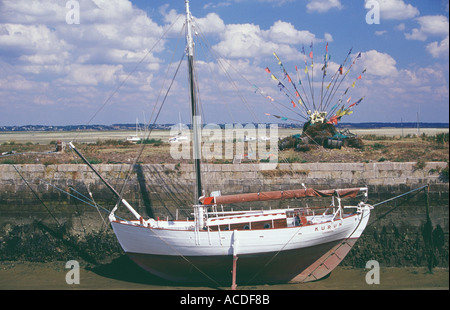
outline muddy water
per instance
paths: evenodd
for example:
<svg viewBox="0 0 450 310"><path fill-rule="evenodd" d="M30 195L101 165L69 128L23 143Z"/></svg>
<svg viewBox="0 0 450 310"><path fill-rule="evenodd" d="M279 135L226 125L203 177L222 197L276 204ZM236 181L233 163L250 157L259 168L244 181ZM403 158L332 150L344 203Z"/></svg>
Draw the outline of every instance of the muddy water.
<svg viewBox="0 0 450 310"><path fill-rule="evenodd" d="M70 269L65 269L65 262L38 263L22 262L0 262L0 290L7 290L225 290L230 288L220 288L207 286L186 286L162 281L144 272L124 256L109 263L94 267L87 265L80 264L79 284L67 285L66 276ZM431 274L424 268L395 268L381 267L379 275L380 284L366 284L366 276L369 270L355 268L337 267L328 278L315 282L300 284L267 285L249 286L238 286L238 290L281 290L285 291L298 290L449 290L449 268L435 268Z"/></svg>

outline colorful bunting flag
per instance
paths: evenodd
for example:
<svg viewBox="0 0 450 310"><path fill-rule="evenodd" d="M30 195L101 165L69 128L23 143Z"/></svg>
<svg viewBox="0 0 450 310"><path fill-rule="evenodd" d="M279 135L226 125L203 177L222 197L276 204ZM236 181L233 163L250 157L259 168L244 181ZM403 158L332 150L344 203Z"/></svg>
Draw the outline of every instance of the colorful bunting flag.
<svg viewBox="0 0 450 310"><path fill-rule="evenodd" d="M289 75L290 74L286 74L287 77L289 82L292 83L292 81Z"/></svg>
<svg viewBox="0 0 450 310"><path fill-rule="evenodd" d="M302 86L303 92L304 90L298 69L295 65L298 80L298 84L293 81L284 66L281 60L275 52L273 52L282 71L283 77L280 81L267 66L264 70L270 74L272 79L278 82L277 85L282 92L288 97L293 107L298 108L300 104L304 109L302 117L306 119L312 112L308 106L303 101L302 95L298 90L298 85ZM321 101L318 107L319 111L313 112L327 112L330 117L328 123L337 125L341 118L346 115L350 115L353 113L352 108L360 103L364 98L364 96L347 107L344 107L351 102L353 96L349 96L346 100L346 105L342 102L350 88L355 88L357 81L362 79L362 74L366 73L366 68L362 72L345 91L343 95L339 98L337 103L330 109L328 110L330 94L328 97L322 97L322 92L320 99ZM330 90L331 84L333 84L332 93L332 97L339 87L352 68L351 63L344 74L344 67L347 63L347 58L351 55L353 47L351 48L344 62L339 66L338 70L326 86L326 90ZM331 57L328 53L328 42L326 42L324 60L321 69L323 71L322 86L322 91L324 88L324 79L327 75L327 70ZM310 84L309 67L304 46L302 46L301 52L304 56L305 67L304 72L308 77ZM314 67L313 43L311 40L310 51L308 55L311 60L311 71ZM335 91L335 84L332 82L340 75L344 75L341 80ZM259 88L255 86L255 92L258 92L273 102L273 98L264 94ZM282 120L290 119L287 117L265 113L265 115L277 117ZM294 87L292 93L288 88L289 85L284 84L286 80ZM363 55L360 51L354 59L353 64ZM317 110L316 105L313 110ZM327 96L328 91L324 94Z"/></svg>
<svg viewBox="0 0 450 310"><path fill-rule="evenodd" d="M279 66L280 65L282 64L280 59L274 51L273 54L277 59L278 61Z"/></svg>
<svg viewBox="0 0 450 310"><path fill-rule="evenodd" d="M338 123L338 117L335 115L331 117L327 123L328 124L332 124L337 125Z"/></svg>

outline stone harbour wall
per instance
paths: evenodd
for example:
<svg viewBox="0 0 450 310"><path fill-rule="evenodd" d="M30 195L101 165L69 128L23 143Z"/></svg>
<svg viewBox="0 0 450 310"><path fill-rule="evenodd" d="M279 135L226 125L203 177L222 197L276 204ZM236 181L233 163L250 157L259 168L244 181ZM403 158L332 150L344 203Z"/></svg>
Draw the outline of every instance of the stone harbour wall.
<svg viewBox="0 0 450 310"><path fill-rule="evenodd" d="M90 198L89 191L97 204L110 211L117 200L101 181L87 166L73 164L51 165L0 165L0 240L1 260L27 259L36 260L64 259L75 252L84 257L94 260L120 252L120 248L108 229L107 212L96 209ZM429 162L420 166L413 162L378 162L374 163L305 163L279 164L272 166L265 164L203 164L202 184L207 194L219 190L224 194L296 189L305 186L317 189L341 188L367 186L369 190L369 204L375 204L427 184L429 188L428 201L436 247L436 265L448 266L449 196L449 184L441 172L447 167L447 163ZM362 267L366 260L377 258L382 264L392 266L422 266L427 263L423 246L423 227L426 220L426 196L422 190L406 202L401 200L377 207L373 210L369 227L343 264ZM113 164L100 164L95 166L108 182L119 191L123 190L123 195L143 216L178 218L190 217L192 212L194 181L193 165L183 164L142 164L133 168L129 165ZM306 206L304 201L274 201L257 204L254 208L268 207ZM132 218L123 205L116 214L128 218ZM324 203L319 199L308 204ZM127 186L122 187L128 174ZM89 201L89 205L79 200Z"/></svg>
<svg viewBox="0 0 450 310"><path fill-rule="evenodd" d="M416 163L379 162L375 163L300 163L271 165L265 164L203 164L202 184L207 194L213 191L220 190L222 194L229 194L302 188L302 184L318 189L341 188L367 186L369 190L369 202L375 203L429 183L431 195L445 204L448 199L449 180L442 181L441 172L448 164L440 162L430 162L421 167L416 167ZM0 165L0 215L5 216L9 215L47 212L43 204L59 207L53 212L62 214L75 212L70 204L81 203L66 193L79 197L89 197L89 190L96 202L110 209L115 203L115 198L97 176L85 165L70 164L54 165L42 165ZM153 216L166 216L176 212L176 208L190 206L193 202L194 173L192 165L158 164L137 165L130 173L131 165L109 164L100 164L95 167L116 189L120 191L129 172L129 179L124 189L124 197L138 209L143 208ZM284 205L289 202L282 201L277 204Z"/></svg>

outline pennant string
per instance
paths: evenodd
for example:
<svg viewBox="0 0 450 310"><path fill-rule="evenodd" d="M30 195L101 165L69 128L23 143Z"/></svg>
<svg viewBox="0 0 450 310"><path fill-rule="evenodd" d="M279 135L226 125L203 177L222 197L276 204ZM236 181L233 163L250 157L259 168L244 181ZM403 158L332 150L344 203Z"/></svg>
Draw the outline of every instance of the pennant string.
<svg viewBox="0 0 450 310"><path fill-rule="evenodd" d="M355 64L356 60L360 58L361 57L361 53L360 52L353 61L351 65L349 67L345 75L342 76L339 83L334 91L332 90L329 95L325 104L325 107L326 109L331 102L338 90L340 86L347 76L351 69L354 64ZM352 50L351 48L350 52ZM334 86L333 87L334 89Z"/></svg>
<svg viewBox="0 0 450 310"><path fill-rule="evenodd" d="M257 87L255 85L256 90L255 91L262 95L264 98L268 99L270 103L274 105L275 109L276 107L279 111L279 108L273 104L275 103L284 108L289 110L307 121L307 117L304 115L299 113L291 108L288 107L281 103L276 100L271 96L264 94L264 92ZM290 98L289 94L287 93L286 92L286 88L284 84L271 72L269 68L266 68L265 72L268 72L271 76L273 80L278 81L278 86L283 93L289 98Z"/></svg>
<svg viewBox="0 0 450 310"><path fill-rule="evenodd" d="M301 87L304 95L306 99L306 101L303 100L302 97L300 97L303 102L304 102L306 109L310 110L309 109L309 99L300 78L300 74L299 74L297 66L295 66L296 71L298 80L299 80L299 84Z"/></svg>
<svg viewBox="0 0 450 310"><path fill-rule="evenodd" d="M364 69L361 73L351 84L344 92L341 96L338 101L338 103L342 101L344 96L347 94L351 86L351 88L354 88L356 85L356 81L362 79L362 75L366 72L366 69ZM350 101L351 97L350 96L347 100L347 104ZM332 112L334 111L329 111Z"/></svg>
<svg viewBox="0 0 450 310"><path fill-rule="evenodd" d="M320 100L317 104L315 101L314 82L314 45L311 41L309 56L311 60L311 71L309 69L306 52L303 45L301 52L303 55L305 66L304 72L307 79L312 102L310 102L297 66L295 67L298 83L294 82L291 76L285 68L282 61L275 52L273 53L281 70L282 79L279 79L267 66L265 70L277 84L279 91L289 98L289 107L279 102L272 97L263 93L258 87L254 85L256 94L258 92L262 95L272 104L276 104L298 115L305 120L309 120L311 115L310 104L315 112L327 112L326 110L330 105L337 93L340 87L349 74L356 61L361 58L361 51L354 57L344 74L346 62L350 59L353 47L350 49L344 61L334 73L326 85L325 80L330 59L328 41L325 46L325 53L323 56L322 77L320 95ZM350 96L344 100L350 89L355 88L358 81L362 79L366 69L364 69L352 82L345 90L337 101L326 114L328 119L326 123L337 124L343 116L352 114L354 107L359 105L365 97L365 95L356 101L352 101L352 97ZM283 121L290 120L296 120L283 115L283 113L277 115L265 113L265 115L275 117ZM293 86L293 92L288 88L289 84ZM274 105L279 111L281 111L278 107Z"/></svg>
<svg viewBox="0 0 450 310"><path fill-rule="evenodd" d="M333 92L337 82L339 79L339 75L342 75L343 71L343 67L344 67L347 61L350 56L352 49L353 48L351 48L344 61L340 66L338 70L335 72L330 82L327 87L327 89L325 93L324 98L327 97L327 98L324 105L323 103L323 108L326 109L330 103L330 97ZM333 86L330 91L330 89L329 89L332 83L333 85ZM329 95L328 93L329 91L330 93ZM327 93L328 94L328 98L327 95Z"/></svg>
<svg viewBox="0 0 450 310"><path fill-rule="evenodd" d="M276 53L274 51L274 55L278 61L278 65L279 64L281 69L284 74L284 76L288 78L288 83L289 81L295 90L295 97L297 98L299 97L300 99L298 100L299 104L306 110L303 112L307 113L307 108L303 103L304 101L294 82L292 80L285 68L282 62ZM292 106L296 107L296 103ZM283 87L283 92L285 89L285 87ZM291 97L291 101L293 101ZM289 97L287 94L286 95Z"/></svg>
<svg viewBox="0 0 450 310"><path fill-rule="evenodd" d="M325 48L326 50L324 57L324 65L322 68L323 74L322 78L321 89L320 102L319 109L322 110L323 108L322 103L323 105L323 95L324 81L326 74L327 67L328 51L328 41Z"/></svg>
<svg viewBox="0 0 450 310"><path fill-rule="evenodd" d="M314 99L313 92L312 88L311 81L309 74L307 61L305 52L304 47L303 45L302 48L302 54L304 55L305 69L305 75L307 76L308 80L309 89L312 97L312 105L314 108L315 109ZM312 45L311 46L312 48Z"/></svg>
<svg viewBox="0 0 450 310"><path fill-rule="evenodd" d="M311 46L310 44L311 51L310 53L311 63L311 82L312 80L311 84L315 83L314 82L314 67L313 50L313 43L311 40ZM314 96L314 88L315 87L311 86L311 93L313 105L314 110L316 110L316 106Z"/></svg>

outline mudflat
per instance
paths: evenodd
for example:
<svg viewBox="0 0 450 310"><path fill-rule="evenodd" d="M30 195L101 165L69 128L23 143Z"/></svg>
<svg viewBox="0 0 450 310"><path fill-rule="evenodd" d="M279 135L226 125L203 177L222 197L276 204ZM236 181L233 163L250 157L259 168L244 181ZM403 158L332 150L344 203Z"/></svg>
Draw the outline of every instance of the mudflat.
<svg viewBox="0 0 450 310"><path fill-rule="evenodd" d="M65 269L65 262L34 263L30 262L0 262L0 290L203 290L230 289L205 286L185 286L162 281L151 276L136 266L126 263L121 266L112 264L98 267L80 266L79 284L67 284L66 276L72 269ZM244 286L238 286L237 290L281 290L285 291L292 290L449 290L449 268L435 268L431 274L426 268L404 268L380 267L379 284L367 284L366 276L370 269L342 267L337 267L328 278L314 282L299 284L260 285Z"/></svg>

